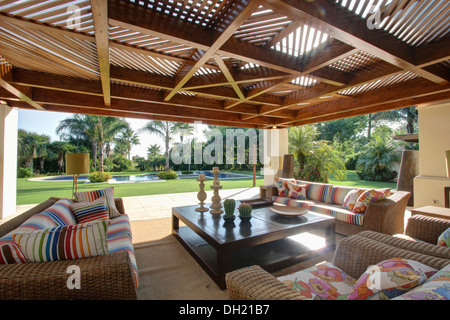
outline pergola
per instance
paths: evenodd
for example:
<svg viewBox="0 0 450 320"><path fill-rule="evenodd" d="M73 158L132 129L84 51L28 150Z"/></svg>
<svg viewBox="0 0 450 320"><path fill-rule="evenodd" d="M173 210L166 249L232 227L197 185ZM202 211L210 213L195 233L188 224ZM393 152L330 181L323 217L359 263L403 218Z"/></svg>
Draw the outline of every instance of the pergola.
<svg viewBox="0 0 450 320"><path fill-rule="evenodd" d="M200 121L207 124L255 128L283 128L400 108L450 98L450 2L446 0L312 0L308 1L240 0L85 0L17 1L5 0L0 3L0 56L1 62L0 97L8 106L18 108L184 122Z"/></svg>

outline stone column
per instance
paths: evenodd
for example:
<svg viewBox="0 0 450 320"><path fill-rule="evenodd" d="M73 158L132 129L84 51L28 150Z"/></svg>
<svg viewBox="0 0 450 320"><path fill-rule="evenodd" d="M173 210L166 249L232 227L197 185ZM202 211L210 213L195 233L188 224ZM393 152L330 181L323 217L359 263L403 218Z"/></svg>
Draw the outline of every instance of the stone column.
<svg viewBox="0 0 450 320"><path fill-rule="evenodd" d="M0 104L0 219L3 219L10 215L15 213L16 209L17 165L17 150L18 110L3 104Z"/></svg>

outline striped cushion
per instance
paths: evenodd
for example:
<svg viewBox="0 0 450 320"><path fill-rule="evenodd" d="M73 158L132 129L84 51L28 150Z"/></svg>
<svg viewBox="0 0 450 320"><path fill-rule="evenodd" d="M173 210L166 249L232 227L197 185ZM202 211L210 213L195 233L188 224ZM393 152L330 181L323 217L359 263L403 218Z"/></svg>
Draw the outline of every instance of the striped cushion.
<svg viewBox="0 0 450 320"><path fill-rule="evenodd" d="M315 204L308 209L310 210L319 213L328 215L333 217L340 221L341 221L361 226L363 225L364 214L360 214L354 213L337 205L328 204L326 205Z"/></svg>
<svg viewBox="0 0 450 320"><path fill-rule="evenodd" d="M107 242L108 248L110 253L124 252L128 253L133 271L135 282L136 288L138 285L138 270L134 250L132 243L132 238L131 227L129 219L127 215L124 214L119 217L110 220L107 233Z"/></svg>
<svg viewBox="0 0 450 320"><path fill-rule="evenodd" d="M114 198L114 190L113 186L108 188L102 189L83 192L78 192L74 194L74 196L77 202L91 202L101 197L106 197L108 207L109 217L112 218L120 216L120 212L116 209Z"/></svg>
<svg viewBox="0 0 450 320"><path fill-rule="evenodd" d="M307 198L313 200L319 201L327 203L329 198L332 186L333 185L314 183L312 183L307 189Z"/></svg>
<svg viewBox="0 0 450 320"><path fill-rule="evenodd" d="M131 240L132 236L131 227L130 221L128 215L124 214L119 217L112 219L110 219L110 223L108 227L108 231L107 236L108 240L126 235L130 237Z"/></svg>
<svg viewBox="0 0 450 320"><path fill-rule="evenodd" d="M22 224L17 228L13 230L1 238L12 240L11 235L17 233L30 232L59 226L72 225L77 224L76 219L72 212L70 205L74 202L70 199L60 199L52 205L40 213L34 215L28 219Z"/></svg>
<svg viewBox="0 0 450 320"><path fill-rule="evenodd" d="M70 204L78 223L83 223L97 220L102 219L109 219L109 213L107 209L106 197L101 197L91 202L82 202Z"/></svg>
<svg viewBox="0 0 450 320"><path fill-rule="evenodd" d="M22 252L18 244L11 240L1 240L0 243L0 264L8 264L23 263L27 263L28 261L27 259Z"/></svg>
<svg viewBox="0 0 450 320"><path fill-rule="evenodd" d="M355 188L350 187L338 186L332 186L330 193L329 202L329 203L342 205L344 202L346 196L350 191L354 189Z"/></svg>
<svg viewBox="0 0 450 320"><path fill-rule="evenodd" d="M308 209L310 206L314 205L314 202L302 200L294 199L286 197L282 197L277 196L273 197L274 204L275 203L282 204L284 205L296 207L300 207Z"/></svg>
<svg viewBox="0 0 450 320"><path fill-rule="evenodd" d="M61 226L33 232L21 233L12 235L13 240L19 245L23 253L27 258L29 262L40 262L60 260L70 260L102 255L109 254L106 239L108 220L100 220L95 222L65 226Z"/></svg>

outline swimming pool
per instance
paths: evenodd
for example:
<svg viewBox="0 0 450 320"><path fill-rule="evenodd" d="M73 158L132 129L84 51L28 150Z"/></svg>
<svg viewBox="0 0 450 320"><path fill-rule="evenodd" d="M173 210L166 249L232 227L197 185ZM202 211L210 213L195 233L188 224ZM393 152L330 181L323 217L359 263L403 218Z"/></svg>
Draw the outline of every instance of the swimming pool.
<svg viewBox="0 0 450 320"><path fill-rule="evenodd" d="M160 180L158 176L155 174L146 174L144 175L140 175L120 176L113 176L109 181L110 183L114 183L133 182L147 182L156 180Z"/></svg>
<svg viewBox="0 0 450 320"><path fill-rule="evenodd" d="M218 178L221 179L228 179L247 178L251 178L252 176L253 175L243 174L233 173L225 172L221 172L218 174ZM208 178L214 178L214 174L209 171L196 171L193 173L197 175L200 174L206 174L204 175Z"/></svg>
<svg viewBox="0 0 450 320"><path fill-rule="evenodd" d="M161 181L156 174L143 174L145 175L140 175L118 176L112 176L112 178L108 180L108 183L125 183L142 182ZM73 181L73 175L62 175L60 176L54 176L42 177L27 179L30 181L49 181L53 182L64 181ZM78 179L79 182L88 182L88 175L81 175Z"/></svg>
<svg viewBox="0 0 450 320"><path fill-rule="evenodd" d="M73 175L62 175L60 176L48 176L33 178L27 179L30 181L73 181ZM77 181L88 180L88 175L80 175Z"/></svg>

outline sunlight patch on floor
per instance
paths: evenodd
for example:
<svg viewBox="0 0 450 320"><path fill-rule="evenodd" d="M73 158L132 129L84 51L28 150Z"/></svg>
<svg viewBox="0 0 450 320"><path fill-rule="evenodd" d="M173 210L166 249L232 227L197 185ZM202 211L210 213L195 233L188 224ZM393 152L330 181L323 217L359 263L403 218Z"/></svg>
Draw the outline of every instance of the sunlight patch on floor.
<svg viewBox="0 0 450 320"><path fill-rule="evenodd" d="M297 242L300 243L308 248L312 250L317 250L325 247L326 243L325 238L308 232L303 233L288 237L289 239Z"/></svg>

